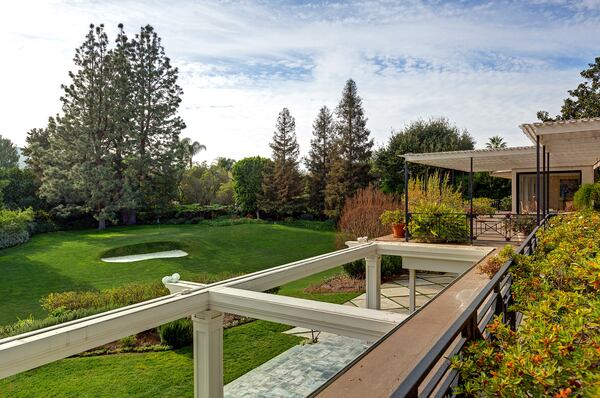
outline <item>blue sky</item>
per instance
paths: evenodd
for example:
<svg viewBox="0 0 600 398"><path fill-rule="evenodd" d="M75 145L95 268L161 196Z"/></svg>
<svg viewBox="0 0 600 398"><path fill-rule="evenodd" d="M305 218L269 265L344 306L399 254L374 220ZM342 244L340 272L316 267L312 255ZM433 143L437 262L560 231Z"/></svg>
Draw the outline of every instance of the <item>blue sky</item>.
<svg viewBox="0 0 600 398"><path fill-rule="evenodd" d="M312 122L322 104L334 109L346 79L355 78L369 119L368 125L378 145L383 145L393 131L416 119L442 115L471 133L482 147L490 135L501 134L512 145L528 144L518 128L519 123L535 121L535 111L544 109L556 114L567 91L580 83L579 72L600 53L600 0L565 1L561 0L511 1L418 1L302 2L298 1L214 2L177 0L168 1L51 1L3 3L0 13L0 50L4 58L0 65L0 133L23 145L27 129L43 126L47 117L60 111L60 83L66 83L75 48L81 43L90 23L104 23L112 36L121 21L131 36L143 24L152 24L162 37L168 55L179 68L184 95L181 112L188 126L184 133L209 147L199 160L223 156L238 158L257 154L269 156L269 143L278 113L285 105L296 118L298 136L303 155L308 151Z"/></svg>

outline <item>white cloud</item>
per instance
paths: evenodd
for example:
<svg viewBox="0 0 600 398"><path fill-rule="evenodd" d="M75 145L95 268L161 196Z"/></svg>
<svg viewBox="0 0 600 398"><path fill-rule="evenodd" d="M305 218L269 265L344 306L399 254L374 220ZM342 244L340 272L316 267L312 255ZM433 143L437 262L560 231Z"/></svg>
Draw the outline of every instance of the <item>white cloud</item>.
<svg viewBox="0 0 600 398"><path fill-rule="evenodd" d="M200 156L209 160L219 155L237 158L254 154L269 155L268 145L278 112L286 105L296 118L298 135L303 154L307 152L313 118L322 104L335 108L346 78L356 79L376 142L385 143L391 128L400 128L417 117L444 116L470 131L481 145L490 135L501 134L514 146L527 143L516 125L534 120L537 109L557 112L562 98L579 80L578 72L594 58L600 31L599 16L593 11L597 1L588 0L583 3L541 1L531 6L510 2L491 2L469 6L464 3L414 1L406 2L342 2L297 4L284 2L239 3L131 1L87 2L82 1L20 2L4 7L0 15L0 110L0 133L23 145L27 129L44 125L47 117L59 111L60 84L65 82L75 47L80 44L89 24L104 22L112 36L122 21L131 35L139 25L152 24L162 37L168 54L181 71L180 83L185 92L181 112L189 128L184 133L207 145L208 150Z"/></svg>

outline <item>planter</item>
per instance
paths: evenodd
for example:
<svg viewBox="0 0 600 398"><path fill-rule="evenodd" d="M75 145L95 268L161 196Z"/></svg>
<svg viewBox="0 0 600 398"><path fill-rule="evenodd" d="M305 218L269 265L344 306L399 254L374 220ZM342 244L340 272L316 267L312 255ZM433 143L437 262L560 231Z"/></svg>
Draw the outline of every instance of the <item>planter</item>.
<svg viewBox="0 0 600 398"><path fill-rule="evenodd" d="M393 237L396 238L404 238L405 236L405 224L403 223L400 223L396 224L392 224Z"/></svg>

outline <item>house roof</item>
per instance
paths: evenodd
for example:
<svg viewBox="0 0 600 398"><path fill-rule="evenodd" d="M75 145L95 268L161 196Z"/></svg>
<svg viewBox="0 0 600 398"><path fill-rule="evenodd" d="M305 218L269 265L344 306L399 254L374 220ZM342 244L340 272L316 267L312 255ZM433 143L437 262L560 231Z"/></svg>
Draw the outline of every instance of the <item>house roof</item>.
<svg viewBox="0 0 600 398"><path fill-rule="evenodd" d="M519 127L535 145L539 136L540 144L545 146L550 155L550 161L551 167L597 166L600 160L600 118L590 118L539 123L523 124ZM478 171L492 172L499 176L510 176L507 172L513 169L536 168L536 146L524 146L497 149L480 149L463 151L441 152L415 154L409 153L402 156L409 162L454 170L469 171L471 158L473 160L473 171Z"/></svg>

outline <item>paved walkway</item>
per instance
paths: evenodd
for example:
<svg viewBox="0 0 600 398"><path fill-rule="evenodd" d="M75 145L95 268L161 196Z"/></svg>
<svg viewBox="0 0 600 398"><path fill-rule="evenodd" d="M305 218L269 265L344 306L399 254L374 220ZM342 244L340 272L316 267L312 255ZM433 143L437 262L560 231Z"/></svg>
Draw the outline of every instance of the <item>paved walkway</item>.
<svg viewBox="0 0 600 398"><path fill-rule="evenodd" d="M229 398L269 397L305 397L321 385L368 348L369 344L362 341L325 332L320 333L301 328L294 328L285 332L310 339L313 334L318 336L318 343L299 345L294 347L249 372L225 386L224 395ZM408 274L381 286L381 300L382 310L408 314L409 299ZM456 278L456 274L438 274L417 272L416 287L416 303L419 308L430 300ZM366 298L363 294L344 304L359 307L365 307Z"/></svg>
<svg viewBox="0 0 600 398"><path fill-rule="evenodd" d="M364 342L346 337L332 335L325 339L320 339L318 343L299 345L292 348L226 385L224 389L224 396L228 398L271 397L305 397L315 390L370 346Z"/></svg>
<svg viewBox="0 0 600 398"><path fill-rule="evenodd" d="M408 275L403 275L396 280L382 284L381 289L381 309L387 311L405 314L409 315L409 298ZM446 273L447 274L420 272L416 272L416 308L418 309L440 292L449 284L456 279L459 275ZM366 307L366 294L363 294L344 304L359 307Z"/></svg>

